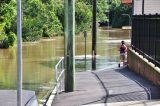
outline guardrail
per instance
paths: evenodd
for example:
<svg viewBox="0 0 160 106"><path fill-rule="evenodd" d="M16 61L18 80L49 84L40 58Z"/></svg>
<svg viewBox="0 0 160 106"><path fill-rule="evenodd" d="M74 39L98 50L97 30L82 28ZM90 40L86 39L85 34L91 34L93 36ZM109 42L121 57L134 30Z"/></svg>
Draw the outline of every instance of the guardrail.
<svg viewBox="0 0 160 106"><path fill-rule="evenodd" d="M64 68L64 58L65 57L61 58L59 62L56 64L55 69L55 77L54 75L55 79L55 85L54 89L51 94L47 101L47 103L45 103L45 106L51 106L52 104L53 98L54 100L54 98L56 94L58 98L58 94L63 91L64 91L64 76L65 78L64 71L65 71Z"/></svg>
<svg viewBox="0 0 160 106"><path fill-rule="evenodd" d="M55 69L55 78L56 84L55 85L57 93L58 96L58 93L64 91L64 58L65 57L61 58L59 62L56 64Z"/></svg>

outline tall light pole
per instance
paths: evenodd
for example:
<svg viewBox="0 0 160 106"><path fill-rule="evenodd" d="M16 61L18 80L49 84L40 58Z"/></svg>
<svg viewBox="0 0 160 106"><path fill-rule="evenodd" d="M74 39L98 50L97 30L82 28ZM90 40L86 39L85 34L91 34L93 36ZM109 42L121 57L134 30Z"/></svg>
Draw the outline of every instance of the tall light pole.
<svg viewBox="0 0 160 106"><path fill-rule="evenodd" d="M130 15L128 14L121 14L124 16L128 16L129 21L129 25L131 28L132 24L132 20ZM129 31L129 37L131 40L131 31Z"/></svg>
<svg viewBox="0 0 160 106"><path fill-rule="evenodd" d="M86 70L86 41L87 33L88 32L84 31L84 35L85 43L85 72Z"/></svg>
<svg viewBox="0 0 160 106"><path fill-rule="evenodd" d="M22 17L21 4L21 0L17 0L17 106L22 106Z"/></svg>

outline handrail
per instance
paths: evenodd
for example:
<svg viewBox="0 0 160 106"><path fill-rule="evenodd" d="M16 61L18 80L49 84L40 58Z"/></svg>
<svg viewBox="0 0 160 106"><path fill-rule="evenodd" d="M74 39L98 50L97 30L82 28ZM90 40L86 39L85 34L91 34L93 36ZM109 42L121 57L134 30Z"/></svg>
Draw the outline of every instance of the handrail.
<svg viewBox="0 0 160 106"><path fill-rule="evenodd" d="M55 85L53 90L50 96L45 104L45 106L51 106L53 100L56 94L57 94L57 98L60 91L61 93L64 89L64 57L62 57L56 65L55 68L55 77L54 75L55 79Z"/></svg>
<svg viewBox="0 0 160 106"><path fill-rule="evenodd" d="M55 85L56 91L57 97L60 91L61 93L64 89L64 58L63 56L57 64L56 63L55 70L55 83L56 81Z"/></svg>

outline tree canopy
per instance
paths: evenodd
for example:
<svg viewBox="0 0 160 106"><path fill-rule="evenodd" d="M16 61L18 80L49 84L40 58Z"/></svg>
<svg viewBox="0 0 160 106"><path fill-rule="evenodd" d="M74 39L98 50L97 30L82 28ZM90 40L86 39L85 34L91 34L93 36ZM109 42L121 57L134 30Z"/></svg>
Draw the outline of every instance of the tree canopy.
<svg viewBox="0 0 160 106"><path fill-rule="evenodd" d="M61 0L22 0L23 23L22 32L23 30L22 35L23 41L35 41L39 40L43 37L51 37L55 36L64 35L64 2ZM1 0L0 3L0 47L7 48L13 46L16 42L16 14L17 16L16 7L16 0ZM76 0L75 8L76 8L75 16L76 28L76 33L80 33L81 32L90 30L92 23L92 6L93 0ZM109 3L105 0L97 0L97 21L100 22L105 22L109 19L108 18L106 14L108 9L109 9L114 12L112 13L114 17L113 18L112 22L114 26L118 26L121 25L122 21L125 21L122 19L118 20L118 18L122 12L126 11L127 12L128 12L128 8L120 4L120 0L112 0L112 3Z"/></svg>

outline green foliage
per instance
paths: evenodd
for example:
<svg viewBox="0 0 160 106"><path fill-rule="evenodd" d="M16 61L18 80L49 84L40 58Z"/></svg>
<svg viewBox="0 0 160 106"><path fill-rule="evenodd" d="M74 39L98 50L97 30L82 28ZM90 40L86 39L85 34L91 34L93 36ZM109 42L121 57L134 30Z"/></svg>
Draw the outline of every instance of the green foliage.
<svg viewBox="0 0 160 106"><path fill-rule="evenodd" d="M52 2L53 1L47 0L49 1L33 0L27 0L23 2L24 7L23 9L24 13L23 22L23 41L34 41L38 40L42 38L42 36L45 37L51 37L60 33L62 33L62 26L58 18L55 14L54 10L54 6ZM51 4L48 4L49 3Z"/></svg>
<svg viewBox="0 0 160 106"><path fill-rule="evenodd" d="M11 47L15 45L17 40L17 39L16 35L12 32L10 32L8 36L9 47L10 45Z"/></svg>
<svg viewBox="0 0 160 106"><path fill-rule="evenodd" d="M121 5L117 7L116 7L114 11L112 23L112 27L120 27L124 25L129 25L129 17L127 16L123 16L121 15L125 13L126 14L130 14L131 17L131 7L126 6L122 5Z"/></svg>
<svg viewBox="0 0 160 106"><path fill-rule="evenodd" d="M104 22L108 20L108 18L105 13L106 13L106 12L109 7L106 2L106 0L98 0L97 5L97 21L100 22Z"/></svg>
<svg viewBox="0 0 160 106"><path fill-rule="evenodd" d="M7 38L6 34L2 34L1 32L0 37L0 41L5 40L3 39Z"/></svg>
<svg viewBox="0 0 160 106"><path fill-rule="evenodd" d="M55 14L62 25L62 32L64 29L64 16L65 18L64 13L64 2L63 4L62 0L57 0L55 1L54 2L55 10Z"/></svg>
<svg viewBox="0 0 160 106"><path fill-rule="evenodd" d="M0 47L2 48L6 48L13 47L15 45L16 41L16 35L12 32L11 32L7 35L0 35Z"/></svg>
<svg viewBox="0 0 160 106"><path fill-rule="evenodd" d="M11 23L15 20L16 14L16 4L15 0L11 0L8 4L3 3L5 4L1 4L0 9L0 14L1 12L0 19L0 24L4 24L4 27L8 28L9 30L11 26Z"/></svg>
<svg viewBox="0 0 160 106"><path fill-rule="evenodd" d="M9 43L7 38L5 39L4 39L2 44L1 47L2 48L9 48Z"/></svg>
<svg viewBox="0 0 160 106"><path fill-rule="evenodd" d="M56 35L60 35L62 32L62 23L60 23L60 21L58 17L57 18L55 10L55 6L53 2L53 0L51 3L52 5L47 4L46 7L46 13L48 17L48 21L47 19L46 23L44 27L47 27L48 34L49 36L47 37L51 37Z"/></svg>
<svg viewBox="0 0 160 106"><path fill-rule="evenodd" d="M22 34L23 41L36 41L41 39L42 35L42 30L43 24L39 19L39 14L40 16L43 12L44 14L44 8L45 8L43 4L38 0L25 0L21 3L23 3L23 27L22 31L23 35Z"/></svg>
<svg viewBox="0 0 160 106"><path fill-rule="evenodd" d="M12 27L14 23L16 15L16 1L14 0L2 0L0 3L0 15L1 13L0 18L0 47L3 48L8 48L14 46L14 45L16 42L16 36L13 32Z"/></svg>
<svg viewBox="0 0 160 106"><path fill-rule="evenodd" d="M104 22L108 20L108 17L106 16L106 12L109 7L106 0L97 0L97 21L100 22ZM93 2L93 0L78 0L78 2L84 2L90 10L92 13L92 9L93 7L92 8Z"/></svg>
<svg viewBox="0 0 160 106"><path fill-rule="evenodd" d="M76 3L76 10L75 14L76 26L76 33L82 32L86 30L86 31L89 30L89 29L91 25L92 13L90 9L88 7L84 2L80 2Z"/></svg>
<svg viewBox="0 0 160 106"><path fill-rule="evenodd" d="M23 30L22 38L23 36L23 41L35 41L39 40L43 37L50 37L54 36L61 35L64 33L64 1L60 0L22 0L23 16L23 25L22 32ZM0 43L1 47L10 47L14 45L16 41L15 37L16 29L16 0L1 0L0 3ZM121 5L121 1L119 0L112 0L112 3L107 3L107 1L105 0L97 0L97 21L100 22L105 22L109 19L106 15L107 9L108 11L109 7L113 17L112 23L113 27L119 27L123 24L127 24L128 20L127 17L121 16L122 13L126 13L130 14L131 8L126 6ZM76 4L75 6L76 10L75 15L76 29L76 33L80 33L81 32L90 30L90 29L92 25L92 8L93 0L76 0Z"/></svg>
<svg viewBox="0 0 160 106"><path fill-rule="evenodd" d="M128 17L127 16L123 16L121 15L125 13L126 14L130 14L131 16L131 6L126 6L122 4L121 5L121 0L112 0L111 4L109 5L110 15L112 16L111 19L112 17L111 21L113 21L111 23L112 27L119 27L119 29L122 25L126 25L129 24Z"/></svg>
<svg viewBox="0 0 160 106"><path fill-rule="evenodd" d="M29 19L25 18L24 19L23 24L23 28L22 32L23 34L22 35L23 41L36 41L41 39L42 35L42 30L39 29L39 25L40 25L36 19L31 19L27 18Z"/></svg>
<svg viewBox="0 0 160 106"><path fill-rule="evenodd" d="M1 0L0 3L0 4L4 3L8 3L12 0Z"/></svg>

